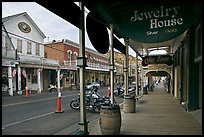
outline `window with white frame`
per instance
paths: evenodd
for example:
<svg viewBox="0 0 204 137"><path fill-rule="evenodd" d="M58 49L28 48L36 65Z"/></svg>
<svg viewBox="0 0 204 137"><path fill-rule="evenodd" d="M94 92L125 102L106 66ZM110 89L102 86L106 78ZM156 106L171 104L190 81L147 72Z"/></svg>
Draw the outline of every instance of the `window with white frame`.
<svg viewBox="0 0 204 137"><path fill-rule="evenodd" d="M11 49L11 44L10 40L8 36L5 36L5 46L7 49Z"/></svg>
<svg viewBox="0 0 204 137"><path fill-rule="evenodd" d="M68 61L71 65L71 57L72 51L70 50L67 51L68 57Z"/></svg>
<svg viewBox="0 0 204 137"><path fill-rule="evenodd" d="M77 52L74 52L74 60L77 60L78 54Z"/></svg>
<svg viewBox="0 0 204 137"><path fill-rule="evenodd" d="M31 54L32 52L31 42L27 42L27 54Z"/></svg>
<svg viewBox="0 0 204 137"><path fill-rule="evenodd" d="M39 57L40 53L40 46L37 42L36 45L36 55L38 55Z"/></svg>
<svg viewBox="0 0 204 137"><path fill-rule="evenodd" d="M22 40L18 39L17 40L17 52L23 53L22 52Z"/></svg>

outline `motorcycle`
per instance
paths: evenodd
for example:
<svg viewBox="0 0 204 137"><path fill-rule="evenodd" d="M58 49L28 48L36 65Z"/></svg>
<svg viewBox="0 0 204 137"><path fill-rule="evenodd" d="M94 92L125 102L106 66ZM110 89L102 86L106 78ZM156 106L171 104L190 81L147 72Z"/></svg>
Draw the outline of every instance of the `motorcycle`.
<svg viewBox="0 0 204 137"><path fill-rule="evenodd" d="M101 97L100 94L97 93L98 88L96 87L92 88L89 92L86 92L85 103L86 105L86 109L93 112L100 112L101 105L104 104L110 104L111 102L110 103L110 98L106 96ZM79 110L80 108L80 93L77 98L72 100L70 103L70 107L75 110Z"/></svg>
<svg viewBox="0 0 204 137"><path fill-rule="evenodd" d="M117 96L123 97L124 95L124 88L120 85L116 88L118 89L114 91L114 95Z"/></svg>
<svg viewBox="0 0 204 137"><path fill-rule="evenodd" d="M51 92L57 91L57 87L54 85L50 84L48 87L48 91Z"/></svg>

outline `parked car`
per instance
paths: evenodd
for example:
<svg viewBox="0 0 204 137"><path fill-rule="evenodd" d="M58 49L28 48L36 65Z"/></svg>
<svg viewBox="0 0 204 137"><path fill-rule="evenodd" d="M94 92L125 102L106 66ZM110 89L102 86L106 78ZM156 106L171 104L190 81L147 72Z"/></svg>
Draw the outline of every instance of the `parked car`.
<svg viewBox="0 0 204 137"><path fill-rule="evenodd" d="M93 82L91 83L90 83L85 86L87 90L88 89L89 90L93 88L94 86L99 87L100 87L100 84L96 83L98 82Z"/></svg>
<svg viewBox="0 0 204 137"><path fill-rule="evenodd" d="M96 82L93 82L94 85L98 87L100 87L100 84Z"/></svg>

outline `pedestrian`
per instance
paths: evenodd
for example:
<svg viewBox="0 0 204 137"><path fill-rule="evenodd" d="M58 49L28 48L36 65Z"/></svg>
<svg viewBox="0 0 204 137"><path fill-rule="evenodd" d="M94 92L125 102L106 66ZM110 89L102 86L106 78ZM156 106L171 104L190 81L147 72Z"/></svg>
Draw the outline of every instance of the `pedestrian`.
<svg viewBox="0 0 204 137"><path fill-rule="evenodd" d="M168 77L167 80L167 92L170 93L170 79L172 78Z"/></svg>

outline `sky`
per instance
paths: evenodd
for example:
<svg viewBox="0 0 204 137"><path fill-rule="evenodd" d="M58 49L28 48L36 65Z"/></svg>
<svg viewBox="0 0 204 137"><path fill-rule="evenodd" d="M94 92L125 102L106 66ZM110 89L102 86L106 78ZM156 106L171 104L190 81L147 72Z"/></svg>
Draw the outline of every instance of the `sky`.
<svg viewBox="0 0 204 137"><path fill-rule="evenodd" d="M45 35L46 37L44 40L45 42L54 40L58 40L67 39L77 43L79 43L79 32L78 28L63 19L40 5L34 2L2 2L2 18L5 17L24 12L27 12L28 14L40 29ZM95 50L90 41L87 34L85 36L85 47ZM129 55L135 56L135 52L129 46ZM123 39L118 39L123 43L124 45L124 43Z"/></svg>

